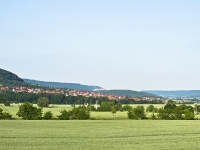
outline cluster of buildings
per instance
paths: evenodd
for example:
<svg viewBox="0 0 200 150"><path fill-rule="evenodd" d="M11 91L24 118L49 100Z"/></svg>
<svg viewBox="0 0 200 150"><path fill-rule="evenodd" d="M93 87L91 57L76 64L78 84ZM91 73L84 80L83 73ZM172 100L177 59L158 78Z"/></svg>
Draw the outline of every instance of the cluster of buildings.
<svg viewBox="0 0 200 150"><path fill-rule="evenodd" d="M87 91L71 90L70 90L68 94L72 96L77 96L81 95L79 96L90 97L95 97L93 98L101 97L105 97L111 100L115 99L114 100L124 99L127 97L125 96L118 96L110 94L103 94L96 91L89 92Z"/></svg>
<svg viewBox="0 0 200 150"><path fill-rule="evenodd" d="M63 94L67 96L75 96L92 97L97 98L104 97L109 99L110 100L117 100L124 99L128 98L125 96L120 96L109 94L105 94L95 91L90 91L92 92L87 91L73 90L65 89L55 88L49 89L51 88L33 88L22 86L4 86L0 85L0 91L5 91L9 90L15 92L21 92L36 93L40 93L57 94ZM157 99L155 100L160 100L160 98L158 96L157 98L153 97L128 97L129 98L127 99L138 101L142 100L145 101L151 101Z"/></svg>
<svg viewBox="0 0 200 150"><path fill-rule="evenodd" d="M87 91L71 90L70 90L68 94L69 95L74 96L78 96L91 97L97 98L98 97L105 97L109 99L110 100L117 100L124 99L128 98L125 96L119 96L110 94L106 94L100 93L96 91L89 92ZM145 101L162 100L158 97L154 98L156 97L128 97L129 98L127 99L138 101L142 100Z"/></svg>
<svg viewBox="0 0 200 150"><path fill-rule="evenodd" d="M21 86L10 86L12 87L4 86L0 86L0 90L2 91L6 91L9 90L15 92L21 92L36 93L41 93L56 94L64 94L68 91L65 89L50 89L36 88L32 88L23 86L19 87Z"/></svg>

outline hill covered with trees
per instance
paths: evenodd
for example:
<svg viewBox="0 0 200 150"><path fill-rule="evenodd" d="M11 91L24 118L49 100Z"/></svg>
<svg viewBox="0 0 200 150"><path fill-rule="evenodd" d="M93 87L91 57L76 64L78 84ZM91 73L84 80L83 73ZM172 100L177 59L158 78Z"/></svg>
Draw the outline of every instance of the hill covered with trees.
<svg viewBox="0 0 200 150"><path fill-rule="evenodd" d="M15 74L6 70L0 68L0 79L12 81L15 81L24 82L23 79L20 78Z"/></svg>
<svg viewBox="0 0 200 150"><path fill-rule="evenodd" d="M101 91L97 91L104 94L109 94L121 96L125 96L140 97L147 96L148 98L148 96L152 97L153 96L157 96L157 95L145 92L134 91L130 90L99 90Z"/></svg>
<svg viewBox="0 0 200 150"><path fill-rule="evenodd" d="M54 82L50 82L42 81L27 79L23 79L25 82L33 84L38 84L44 86L52 87L57 88L65 88L77 90L90 91L92 91L96 89L102 89L101 87L97 86L84 85L76 83L68 83Z"/></svg>

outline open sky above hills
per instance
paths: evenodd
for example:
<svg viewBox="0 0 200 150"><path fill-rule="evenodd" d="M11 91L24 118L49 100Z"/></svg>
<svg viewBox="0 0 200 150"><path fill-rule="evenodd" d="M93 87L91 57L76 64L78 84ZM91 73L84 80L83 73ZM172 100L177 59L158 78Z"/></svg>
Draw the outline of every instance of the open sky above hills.
<svg viewBox="0 0 200 150"><path fill-rule="evenodd" d="M69 1L63 0L58 1L48 0L38 1L40 0L30 1L21 0L17 1L12 0L10 1L0 1L0 67L17 74L19 77L47 81L51 81L97 85L107 89L156 90L181 90L200 89L200 82L199 78L200 72L200 43L200 18L200 1L196 0L191 1L185 0L170 0L166 1L152 0L151 1L145 0L141 1L125 0L96 1L88 0L84 1L78 0Z"/></svg>

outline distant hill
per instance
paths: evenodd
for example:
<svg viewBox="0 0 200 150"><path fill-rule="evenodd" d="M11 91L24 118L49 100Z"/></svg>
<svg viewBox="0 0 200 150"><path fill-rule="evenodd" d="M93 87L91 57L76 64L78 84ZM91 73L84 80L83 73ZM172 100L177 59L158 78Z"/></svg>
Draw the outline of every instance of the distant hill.
<svg viewBox="0 0 200 150"><path fill-rule="evenodd" d="M157 96L155 94L147 93L148 92L143 92L128 90L99 90L101 91L97 91L104 94L109 94L121 96L129 96L136 97L151 96Z"/></svg>
<svg viewBox="0 0 200 150"><path fill-rule="evenodd" d="M89 91L93 91L97 89L102 89L102 88L98 86L94 86L84 85L76 83L68 83L54 82L50 82L42 81L27 79L23 79L25 82L35 84L39 84L39 85L52 87L59 88L67 88L77 90Z"/></svg>
<svg viewBox="0 0 200 150"><path fill-rule="evenodd" d="M143 92L146 92L158 95L163 97L170 98L168 97L175 98L200 98L200 90L183 90L171 91L167 91L151 90L147 90Z"/></svg>
<svg viewBox="0 0 200 150"><path fill-rule="evenodd" d="M24 82L23 79L20 78L15 74L6 70L0 68L0 79L2 80L15 81Z"/></svg>

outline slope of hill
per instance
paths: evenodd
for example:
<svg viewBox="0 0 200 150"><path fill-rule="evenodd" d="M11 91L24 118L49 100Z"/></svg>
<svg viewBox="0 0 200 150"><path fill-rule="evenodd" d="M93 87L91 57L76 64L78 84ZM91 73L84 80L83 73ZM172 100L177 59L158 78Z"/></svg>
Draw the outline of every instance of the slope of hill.
<svg viewBox="0 0 200 150"><path fill-rule="evenodd" d="M14 81L25 82L15 74L6 70L0 68L0 79L12 81Z"/></svg>
<svg viewBox="0 0 200 150"><path fill-rule="evenodd" d="M98 89L102 89L102 88L98 86L94 86L84 85L76 83L68 83L52 82L41 81L28 79L23 79L25 82L34 84L38 84L44 86L54 87L57 88L67 88L76 90L91 91Z"/></svg>
<svg viewBox="0 0 200 150"><path fill-rule="evenodd" d="M158 95L164 97L180 98L199 98L200 96L200 90L183 90L171 91L167 91L151 90L148 90L143 92L146 92Z"/></svg>
<svg viewBox="0 0 200 150"><path fill-rule="evenodd" d="M101 91L97 91L104 94L109 94L121 96L129 96L136 97L151 96L157 96L154 94L143 92L128 90L99 90Z"/></svg>

